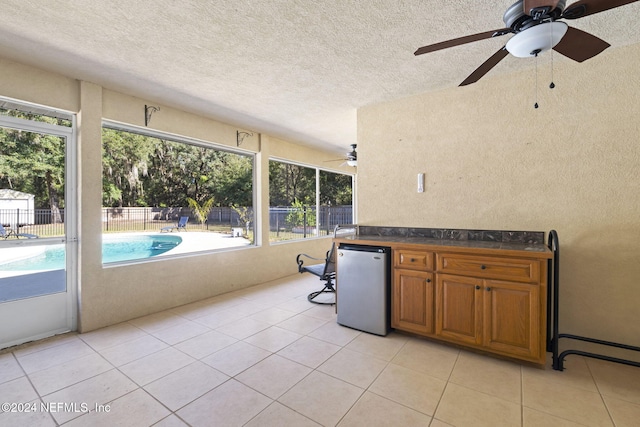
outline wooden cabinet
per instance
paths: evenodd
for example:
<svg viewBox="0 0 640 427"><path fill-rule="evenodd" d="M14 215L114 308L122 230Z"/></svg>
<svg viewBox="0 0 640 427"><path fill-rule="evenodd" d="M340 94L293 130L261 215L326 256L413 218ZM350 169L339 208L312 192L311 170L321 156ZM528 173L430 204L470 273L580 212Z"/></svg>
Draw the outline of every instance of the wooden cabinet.
<svg viewBox="0 0 640 427"><path fill-rule="evenodd" d="M475 346L507 356L544 363L544 352L540 351L544 343L541 321L541 313L545 312L540 300L541 288L545 285L540 281L541 261L532 259L477 256L445 253L437 253L436 317L436 335L451 341Z"/></svg>
<svg viewBox="0 0 640 427"><path fill-rule="evenodd" d="M547 260L551 255L550 251L540 250L529 252L523 244L523 249L514 249L514 245L505 245L506 249L454 242L450 244L424 244L392 241L381 238L365 240L361 243L391 246L393 265L391 292L391 326L396 329L490 353L543 365L545 361L546 336Z"/></svg>
<svg viewBox="0 0 640 427"><path fill-rule="evenodd" d="M484 289L480 290L483 295L483 346L506 355L522 357L537 360L544 356L541 345L544 347L544 340L540 339L542 335L540 328L541 314L540 288L539 284L527 284L489 280L484 280Z"/></svg>
<svg viewBox="0 0 640 427"><path fill-rule="evenodd" d="M427 271L433 271L433 260L434 254L430 252L409 249L399 248L394 248L393 253L394 267L399 268L416 270Z"/></svg>
<svg viewBox="0 0 640 427"><path fill-rule="evenodd" d="M544 364L545 328L544 322L546 308L542 303L546 297L546 285L545 281L546 261L525 257L422 251L411 248L395 248L394 253L394 270L392 286L392 328L432 337L510 357Z"/></svg>
<svg viewBox="0 0 640 427"><path fill-rule="evenodd" d="M527 282L538 282L540 278L540 265L539 261L530 259L508 258L480 256L475 256L446 253L439 253L437 257L437 268L438 272L460 275L498 279L504 279L512 281Z"/></svg>
<svg viewBox="0 0 640 427"><path fill-rule="evenodd" d="M434 293L435 287L433 271L433 263L434 254L430 252L399 248L394 248L393 253L394 267L391 296L392 300L391 325L395 328L423 335L434 333Z"/></svg>
<svg viewBox="0 0 640 427"><path fill-rule="evenodd" d="M395 268L394 272L392 286L392 311L392 327L403 330L420 334L432 334L434 331L434 284L433 273L407 270Z"/></svg>
<svg viewBox="0 0 640 427"><path fill-rule="evenodd" d="M441 337L465 344L477 345L481 344L482 320L482 295L480 291L482 280L469 277L445 275L438 275L436 291L436 334Z"/></svg>
<svg viewBox="0 0 640 427"><path fill-rule="evenodd" d="M464 344L483 347L508 356L536 359L540 358L540 317L539 286L505 281L486 280L469 277L440 274L437 279L436 292L436 334L442 338Z"/></svg>

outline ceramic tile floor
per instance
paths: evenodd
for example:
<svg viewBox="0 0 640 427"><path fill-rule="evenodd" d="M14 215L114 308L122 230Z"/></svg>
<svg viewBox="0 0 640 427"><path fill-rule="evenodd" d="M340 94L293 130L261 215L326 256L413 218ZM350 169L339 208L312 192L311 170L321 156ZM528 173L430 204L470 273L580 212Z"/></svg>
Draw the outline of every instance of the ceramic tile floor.
<svg viewBox="0 0 640 427"><path fill-rule="evenodd" d="M338 326L333 306L311 305L305 296L320 285L315 277L298 275L198 302L84 334L68 334L0 352L0 402L13 403L24 412L1 412L1 426L318 426L524 426L640 426L640 369L574 356L567 357L564 372L537 369L394 333L383 338Z"/></svg>

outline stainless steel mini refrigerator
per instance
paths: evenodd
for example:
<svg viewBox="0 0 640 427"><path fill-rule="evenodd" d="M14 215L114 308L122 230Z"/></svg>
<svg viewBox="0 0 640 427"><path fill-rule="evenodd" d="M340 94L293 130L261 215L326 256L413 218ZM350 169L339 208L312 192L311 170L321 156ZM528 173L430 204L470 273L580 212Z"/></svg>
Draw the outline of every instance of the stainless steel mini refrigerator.
<svg viewBox="0 0 640 427"><path fill-rule="evenodd" d="M390 249L385 247L362 245L351 245L342 243L339 247L337 254L337 279L336 283L337 299L337 322L342 325L370 333L385 336L390 330Z"/></svg>

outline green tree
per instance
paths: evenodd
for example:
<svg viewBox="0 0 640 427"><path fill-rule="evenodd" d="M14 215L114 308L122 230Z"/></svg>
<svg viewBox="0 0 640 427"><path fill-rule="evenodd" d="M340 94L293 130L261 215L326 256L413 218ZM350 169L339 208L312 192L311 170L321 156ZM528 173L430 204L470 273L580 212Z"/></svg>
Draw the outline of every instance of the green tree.
<svg viewBox="0 0 640 427"><path fill-rule="evenodd" d="M60 209L64 207L65 181L65 148L64 139L56 136L15 129L1 128L0 133L0 187L13 189L35 195L35 208L49 207L52 214L52 222L62 222L62 217ZM60 121L54 118L15 111L10 111L7 115L37 121L56 124Z"/></svg>
<svg viewBox="0 0 640 427"><path fill-rule="evenodd" d="M239 155L231 153L219 152L217 166L214 172L213 178L216 184L212 190L220 206L240 206L249 207L253 206L253 160L251 157Z"/></svg>
<svg viewBox="0 0 640 427"><path fill-rule="evenodd" d="M320 185L320 204L325 206L350 205L352 204L352 176L324 171L320 171L319 177Z"/></svg>
<svg viewBox="0 0 640 427"><path fill-rule="evenodd" d="M103 206L146 206L144 179L148 174L148 166L153 147L153 139L143 135L106 128L103 128L102 136L103 154Z"/></svg>
<svg viewBox="0 0 640 427"><path fill-rule="evenodd" d="M292 204L293 209L287 214L286 221L291 227L302 226L310 226L315 227L316 223L316 215L315 211L308 206L306 206L303 202L296 199Z"/></svg>
<svg viewBox="0 0 640 427"><path fill-rule="evenodd" d="M195 200L189 197L186 199L194 215L198 221L201 225L205 222L213 206L214 200L213 198L208 199L201 205Z"/></svg>
<svg viewBox="0 0 640 427"><path fill-rule="evenodd" d="M249 236L250 224L253 219L253 210L246 206L239 206L231 205L233 210L238 213L240 221L245 228L245 232L247 236Z"/></svg>
<svg viewBox="0 0 640 427"><path fill-rule="evenodd" d="M273 206L292 206L296 200L300 200L310 203L315 204L315 169L287 163L275 161L270 161L269 166L269 184L270 204Z"/></svg>

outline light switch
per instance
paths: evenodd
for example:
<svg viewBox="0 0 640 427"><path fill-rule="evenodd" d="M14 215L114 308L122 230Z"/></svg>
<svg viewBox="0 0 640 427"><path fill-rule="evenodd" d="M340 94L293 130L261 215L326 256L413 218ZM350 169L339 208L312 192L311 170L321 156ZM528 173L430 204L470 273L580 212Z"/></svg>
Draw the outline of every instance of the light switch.
<svg viewBox="0 0 640 427"><path fill-rule="evenodd" d="M424 191L424 173L419 173L417 176L417 192L419 193L423 193Z"/></svg>

